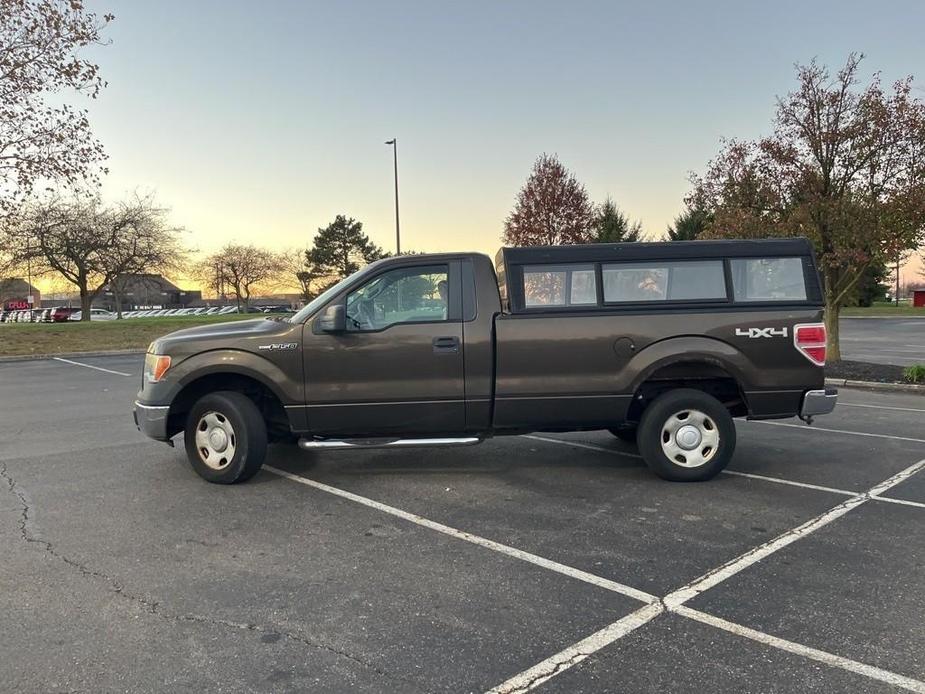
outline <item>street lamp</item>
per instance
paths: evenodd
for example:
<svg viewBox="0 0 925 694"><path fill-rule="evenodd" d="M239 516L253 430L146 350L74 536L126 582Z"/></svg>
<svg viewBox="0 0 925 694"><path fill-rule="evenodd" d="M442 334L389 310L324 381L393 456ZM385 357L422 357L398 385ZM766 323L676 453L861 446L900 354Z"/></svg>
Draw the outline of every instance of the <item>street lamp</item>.
<svg viewBox="0 0 925 694"><path fill-rule="evenodd" d="M393 149L394 176L395 198L396 233L396 254L401 255L400 242L399 202L398 181L397 152L397 137L385 142L388 145L392 145Z"/></svg>

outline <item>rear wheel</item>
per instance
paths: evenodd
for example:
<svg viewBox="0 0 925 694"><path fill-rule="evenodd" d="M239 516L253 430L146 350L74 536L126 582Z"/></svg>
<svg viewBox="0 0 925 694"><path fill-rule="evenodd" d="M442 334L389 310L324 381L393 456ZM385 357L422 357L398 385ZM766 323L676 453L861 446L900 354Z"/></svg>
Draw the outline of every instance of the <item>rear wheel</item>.
<svg viewBox="0 0 925 694"><path fill-rule="evenodd" d="M637 439L640 451L649 468L663 478L674 481L699 481L711 479L726 467L734 451L736 440L736 432L732 418L725 406L715 398L701 391L692 389L678 389L662 394L646 408L641 419Z"/></svg>
<svg viewBox="0 0 925 694"><path fill-rule="evenodd" d="M230 391L221 391L205 395L194 404L188 416L184 436L186 451L192 467L198 474L209 482L227 484L246 481L259 471L266 455L267 443L266 425L261 413L253 401L241 393Z"/></svg>

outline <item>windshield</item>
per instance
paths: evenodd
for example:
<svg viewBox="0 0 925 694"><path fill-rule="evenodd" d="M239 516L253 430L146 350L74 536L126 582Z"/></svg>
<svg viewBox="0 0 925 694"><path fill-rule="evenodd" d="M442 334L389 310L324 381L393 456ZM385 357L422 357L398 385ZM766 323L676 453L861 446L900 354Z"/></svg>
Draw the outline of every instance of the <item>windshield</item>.
<svg viewBox="0 0 925 694"><path fill-rule="evenodd" d="M302 323L310 316L341 291L344 286L363 270L363 268L338 282L323 292L301 309L294 315L287 320L292 323Z"/></svg>

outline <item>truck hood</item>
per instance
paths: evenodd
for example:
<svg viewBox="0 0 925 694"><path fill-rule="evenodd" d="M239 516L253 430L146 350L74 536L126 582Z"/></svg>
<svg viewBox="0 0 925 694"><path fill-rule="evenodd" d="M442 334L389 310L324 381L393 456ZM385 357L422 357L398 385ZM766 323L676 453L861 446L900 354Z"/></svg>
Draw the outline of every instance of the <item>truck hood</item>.
<svg viewBox="0 0 925 694"><path fill-rule="evenodd" d="M259 318L257 319L227 322L193 327L175 331L157 339L150 345L149 352L181 358L205 351L219 349L236 349L257 353L262 345L301 343L301 324Z"/></svg>

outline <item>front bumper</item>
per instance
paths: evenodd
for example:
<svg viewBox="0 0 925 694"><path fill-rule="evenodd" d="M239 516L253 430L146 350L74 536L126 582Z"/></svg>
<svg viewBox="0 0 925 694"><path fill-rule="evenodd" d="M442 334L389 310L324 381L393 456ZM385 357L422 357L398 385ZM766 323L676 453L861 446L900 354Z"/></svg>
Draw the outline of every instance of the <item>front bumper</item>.
<svg viewBox="0 0 925 694"><path fill-rule="evenodd" d="M161 441L170 441L167 432L167 421L169 410L169 406L153 406L143 404L136 400L134 404L133 414L136 426L140 431L150 438Z"/></svg>
<svg viewBox="0 0 925 694"><path fill-rule="evenodd" d="M800 411L800 417L804 419L813 417L819 415L831 413L835 408L837 400L837 388L826 388L807 391L804 395Z"/></svg>

